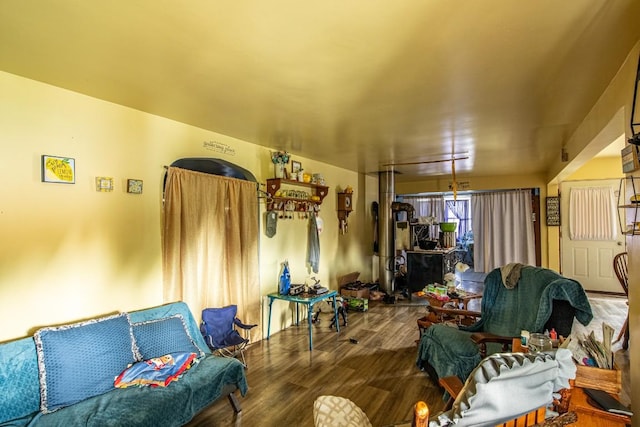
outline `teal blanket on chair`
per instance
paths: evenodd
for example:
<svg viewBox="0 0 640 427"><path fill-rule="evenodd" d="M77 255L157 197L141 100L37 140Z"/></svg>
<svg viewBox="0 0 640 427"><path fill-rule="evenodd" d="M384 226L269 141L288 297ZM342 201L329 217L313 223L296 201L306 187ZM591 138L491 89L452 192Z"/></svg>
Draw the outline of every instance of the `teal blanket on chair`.
<svg viewBox="0 0 640 427"><path fill-rule="evenodd" d="M591 307L585 292L579 282L565 277L549 269L531 266L524 266L521 271L521 276L515 288L507 289L503 283L500 269L495 269L487 275L484 284L484 290L481 305L481 319L469 327L458 329L441 324L432 325L423 334L419 344L417 364L422 368L428 362L439 378L456 374L463 382L480 360L479 349L469 336L474 332L487 332L497 335L509 337L519 337L522 329L532 332L544 332L545 325L551 316L554 300L567 301L575 310L575 317L582 325L587 325L593 318ZM488 353L499 351L499 346L488 346Z"/></svg>

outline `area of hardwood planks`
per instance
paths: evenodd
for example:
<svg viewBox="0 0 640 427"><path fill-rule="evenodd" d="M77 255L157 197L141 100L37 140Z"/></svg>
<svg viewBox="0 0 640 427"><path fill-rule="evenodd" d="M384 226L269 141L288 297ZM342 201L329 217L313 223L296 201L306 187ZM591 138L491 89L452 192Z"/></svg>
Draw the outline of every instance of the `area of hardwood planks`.
<svg viewBox="0 0 640 427"><path fill-rule="evenodd" d="M381 426L411 419L413 406L417 400L425 400L433 411L439 412L443 408L442 391L416 365L418 330L415 320L425 313L425 307L413 305L387 304L372 301L367 312L349 312L349 324L338 333L330 326L331 316L328 305L322 307L319 322L313 325L313 351L308 350L308 336L306 322L273 335L270 339L252 344L245 354L248 367L246 371L249 388L247 395L239 398L243 411L236 417L228 401L223 399L199 414L188 426L313 426L313 402L319 396L325 394L342 396L350 399L362 408L374 425ZM356 338L357 344L350 342L350 338Z"/></svg>

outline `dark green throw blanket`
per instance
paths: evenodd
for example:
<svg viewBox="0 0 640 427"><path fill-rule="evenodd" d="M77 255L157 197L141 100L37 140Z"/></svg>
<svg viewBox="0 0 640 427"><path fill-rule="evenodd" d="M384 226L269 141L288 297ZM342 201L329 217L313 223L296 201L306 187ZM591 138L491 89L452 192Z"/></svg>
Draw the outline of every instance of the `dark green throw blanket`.
<svg viewBox="0 0 640 427"><path fill-rule="evenodd" d="M417 364L422 368L426 362L434 369L439 378L454 374L464 381L473 369L481 361L478 347L470 338L471 332L487 332L502 336L520 336L521 329L533 332L542 332L545 324L551 315L554 300L567 301L575 310L575 318L585 326L593 319L590 303L583 288L577 281L564 277L549 269L531 266L524 266L521 271L520 280L515 288L507 289L502 282L501 269L495 269L487 275L484 284L484 289L481 307L481 319L474 324L463 329L457 329L441 324L432 325L424 333L419 344ZM488 347L488 353L498 351L500 346Z"/></svg>

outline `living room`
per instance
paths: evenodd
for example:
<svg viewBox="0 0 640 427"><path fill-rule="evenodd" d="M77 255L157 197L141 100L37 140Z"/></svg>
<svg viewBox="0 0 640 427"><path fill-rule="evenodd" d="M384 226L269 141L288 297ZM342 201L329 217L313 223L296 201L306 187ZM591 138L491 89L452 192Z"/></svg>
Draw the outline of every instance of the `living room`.
<svg viewBox="0 0 640 427"><path fill-rule="evenodd" d="M94 93L32 77L32 71L18 67L5 56L0 63L0 89L2 153L7 162L2 172L5 182L1 208L3 244L0 273L0 309L2 324L0 342L27 336L40 326L64 323L108 313L146 308L164 303L161 236L163 184L167 166L177 159L189 157L221 158L251 171L261 185L275 175L270 153L285 148L306 172L323 174L330 193L323 201L320 213L325 225L320 235L321 257L317 275L308 270L305 255L306 220L279 219L274 237L264 235L264 201L260 202L259 272L258 291L260 298L277 290L277 278L284 260L290 263L293 282L301 283L313 276L330 289L337 289L337 278L352 271L360 271L364 281L374 281L378 275L378 264L372 252L374 234L371 204L379 199L379 179L370 170L360 171L326 162L275 139L263 146L261 140L230 136L224 129L209 129L114 102L107 86ZM572 160L589 155L589 143L603 136L622 106L628 110L632 88L627 85L633 75L640 47L636 41L625 54L616 76L587 111L583 121L566 143ZM558 183L553 180L564 170L558 145L557 158L548 173L477 176L460 173L458 179L471 181L475 190L503 189L508 182L510 188L540 188L542 198L557 194ZM42 155L74 158L76 184L42 183ZM451 177L450 170L435 179L397 180L395 191L400 194L447 190ZM560 268L558 229L542 225L542 264L556 270ZM341 233L337 213L337 192L349 186L353 187L353 211L348 218L348 232ZM261 324L253 338L259 340L266 335L266 314L262 307L256 312L243 314L243 320ZM291 320L283 306L273 315L272 334L290 326ZM112 177L113 191L96 191L96 177ZM127 192L129 179L142 181L142 194ZM631 259L638 259L637 239L627 240ZM614 124L618 131L627 132L628 112ZM632 298L630 307L632 338L638 308ZM640 274L632 264L630 271L632 294ZM150 103L163 100L148 94ZM3 14L2 21L16 17ZM640 374L631 369L632 379Z"/></svg>

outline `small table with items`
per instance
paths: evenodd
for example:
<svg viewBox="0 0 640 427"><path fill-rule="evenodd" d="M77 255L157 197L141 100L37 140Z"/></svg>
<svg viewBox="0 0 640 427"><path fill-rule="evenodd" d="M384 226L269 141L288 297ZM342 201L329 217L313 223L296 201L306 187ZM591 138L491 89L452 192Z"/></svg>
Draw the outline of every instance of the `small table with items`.
<svg viewBox="0 0 640 427"><path fill-rule="evenodd" d="M459 292L452 294L448 294L446 297L428 292L420 291L412 293L412 298L420 298L425 299L429 302L428 310L428 314L418 319L417 322L419 333L419 338L421 338L424 331L434 323L452 323L456 325L463 325L467 326L476 322L480 318L480 313L475 311L468 311L468 302L474 299L482 298L482 294L480 294L459 290ZM447 309L442 306L449 302L453 302L457 308Z"/></svg>
<svg viewBox="0 0 640 427"><path fill-rule="evenodd" d="M482 294L479 294L457 289L455 293L447 293L446 298L444 296L440 296L422 291L415 292L411 295L414 297L426 299L429 303L430 306L441 307L448 302L454 302L459 309L467 310L469 301L475 299L482 298Z"/></svg>
<svg viewBox="0 0 640 427"><path fill-rule="evenodd" d="M306 293L302 293L297 295L283 295L276 292L266 295L269 299L269 313L267 335L266 339L268 340L270 335L270 330L272 306L274 300L277 299L295 303L296 305L296 325L299 324L298 304L302 304L307 306L307 317L309 336L309 350L313 350L312 339L312 330L313 308L314 304L331 298L333 303L334 315L334 320L337 332L339 332L338 310L336 302L337 291L333 290L320 295Z"/></svg>

